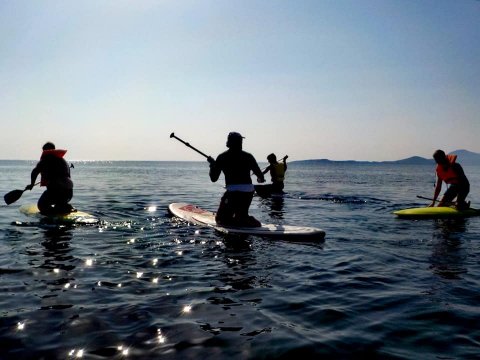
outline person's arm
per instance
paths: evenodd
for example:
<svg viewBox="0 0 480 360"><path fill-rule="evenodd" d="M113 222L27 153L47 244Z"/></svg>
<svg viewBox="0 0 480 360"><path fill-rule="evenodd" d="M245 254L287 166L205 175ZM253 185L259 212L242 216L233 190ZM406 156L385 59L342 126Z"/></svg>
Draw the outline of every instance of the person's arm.
<svg viewBox="0 0 480 360"><path fill-rule="evenodd" d="M37 167L34 168L31 173L31 182L30 184L26 186L25 190L32 190L35 184L35 182L37 178L40 173L40 171L37 164Z"/></svg>
<svg viewBox="0 0 480 360"><path fill-rule="evenodd" d="M434 207L435 205L435 203L439 195L442 188L442 181L437 175L437 178L434 193L433 197L432 202L429 206L430 207Z"/></svg>
<svg viewBox="0 0 480 360"><path fill-rule="evenodd" d="M263 174L265 174L270 171L270 169L271 165L270 165L266 167L262 173Z"/></svg>
<svg viewBox="0 0 480 360"><path fill-rule="evenodd" d="M284 167L285 172L287 169L286 158L287 160L288 156L287 154L283 159Z"/></svg>
<svg viewBox="0 0 480 360"><path fill-rule="evenodd" d="M264 183L265 181L264 175L263 174L258 165L258 164L253 156L252 157L252 169L253 173L257 176L257 182L260 183Z"/></svg>
<svg viewBox="0 0 480 360"><path fill-rule="evenodd" d="M217 163L218 161L218 157L216 162L212 157L208 157L207 160L210 164L210 166L209 175L212 182L216 182L218 180L221 173L221 169L218 165Z"/></svg>

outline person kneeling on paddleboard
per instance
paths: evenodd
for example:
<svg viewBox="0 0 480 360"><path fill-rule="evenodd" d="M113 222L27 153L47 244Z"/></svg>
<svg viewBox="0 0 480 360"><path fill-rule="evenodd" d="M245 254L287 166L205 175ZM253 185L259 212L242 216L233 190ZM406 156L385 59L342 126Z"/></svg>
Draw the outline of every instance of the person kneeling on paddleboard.
<svg viewBox="0 0 480 360"><path fill-rule="evenodd" d="M260 222L252 216L249 216L248 212L254 193L254 187L250 175L251 170L257 177L257 182L262 183L266 181L253 155L242 150L243 137L238 132L231 132L228 136L226 145L229 149L218 156L216 160L211 157L206 158L210 164L209 176L212 182L216 182L223 171L225 177L226 191L222 197L215 219L219 225L232 226L257 227L261 226Z"/></svg>
<svg viewBox="0 0 480 360"><path fill-rule="evenodd" d="M268 154L267 159L270 165L263 171L263 175L270 171L270 173L272 184L272 192L277 193L283 193L284 185L285 174L287 170L286 160L288 157L288 155L283 158L283 162L278 162L275 154L273 153L269 155Z"/></svg>
<svg viewBox="0 0 480 360"><path fill-rule="evenodd" d="M442 186L442 181L449 185L449 186L438 205L439 207L447 205L457 198L456 208L459 210L464 210L469 208L469 204L465 200L470 190L470 184L460 164L456 163L457 155L446 155L444 151L438 150L432 155L437 164L436 169L436 174L437 178L434 193L433 200L429 207L433 207L440 193Z"/></svg>
<svg viewBox="0 0 480 360"><path fill-rule="evenodd" d="M55 145L48 141L42 148L43 151L40 160L31 173L31 183L27 185L26 190L30 190L34 187L37 176L41 173L41 179L40 186L46 186L46 190L39 199L37 205L42 215L50 215L70 213L75 210L69 203L73 195L73 183L70 176L70 169L67 163L63 158L67 150L55 149Z"/></svg>

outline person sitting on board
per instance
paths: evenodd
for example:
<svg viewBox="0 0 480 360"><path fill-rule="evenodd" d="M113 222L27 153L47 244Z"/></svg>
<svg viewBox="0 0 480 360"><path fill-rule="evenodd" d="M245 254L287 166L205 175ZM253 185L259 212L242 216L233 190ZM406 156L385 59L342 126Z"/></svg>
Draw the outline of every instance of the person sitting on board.
<svg viewBox="0 0 480 360"><path fill-rule="evenodd" d="M272 184L271 188L273 193L283 193L284 185L285 174L287 170L286 160L288 157L288 155L283 158L283 162L278 162L275 154L273 153L267 156L269 164L262 173L265 174L270 171L270 173Z"/></svg>
<svg viewBox="0 0 480 360"><path fill-rule="evenodd" d="M433 200L429 207L433 207L441 191L443 181L449 186L438 205L439 207L446 206L451 203L457 197L456 208L459 210L469 209L469 204L465 200L470 190L470 185L461 165L456 162L457 156L452 154L446 155L444 151L438 149L432 156L437 164L436 169L436 176L437 178L434 193Z"/></svg>
<svg viewBox="0 0 480 360"><path fill-rule="evenodd" d="M70 174L70 167L63 158L67 150L55 149L54 143L48 142L42 148L43 151L40 160L31 173L31 183L27 185L26 190L31 190L35 184L36 178L40 173L41 177L40 186L46 186L46 189L39 199L37 205L41 214L46 215L65 214L76 210L68 203L73 197L73 183Z"/></svg>
<svg viewBox="0 0 480 360"><path fill-rule="evenodd" d="M212 157L206 158L210 164L209 176L212 182L216 182L223 171L226 185L226 191L222 197L216 215L215 220L219 225L232 226L257 227L261 226L260 222L248 213L252 200L254 192L254 187L251 179L250 170L256 175L259 183L265 182L264 177L253 155L242 150L243 137L238 132L229 132L226 145L228 150L220 154L215 161Z"/></svg>

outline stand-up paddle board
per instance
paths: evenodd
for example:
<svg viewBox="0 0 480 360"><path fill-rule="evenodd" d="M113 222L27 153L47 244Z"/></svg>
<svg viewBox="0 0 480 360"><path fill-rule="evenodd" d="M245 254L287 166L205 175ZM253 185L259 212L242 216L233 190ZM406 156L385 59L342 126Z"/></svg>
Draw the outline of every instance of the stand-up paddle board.
<svg viewBox="0 0 480 360"><path fill-rule="evenodd" d="M475 209L471 208L464 210L458 210L453 207L420 207L418 208L412 208L395 211L393 213L399 217L402 218L420 219L423 218L461 218L475 216L480 216L480 210Z"/></svg>
<svg viewBox="0 0 480 360"><path fill-rule="evenodd" d="M272 184L268 184L264 185L254 185L255 191L257 195L263 198L274 197L272 198L278 197L283 198L283 197L285 193L282 191L279 192L275 190L274 189Z"/></svg>
<svg viewBox="0 0 480 360"><path fill-rule="evenodd" d="M243 234L270 237L274 238L294 240L295 239L315 241L323 241L326 232L319 228L298 226L271 224L263 224L259 227L229 227L218 225L215 220L215 213L202 209L194 205L185 203L173 203L169 205L169 210L173 215L196 225L211 227L221 232L228 234Z"/></svg>
<svg viewBox="0 0 480 360"><path fill-rule="evenodd" d="M88 213L81 211L75 211L67 214L51 215L48 216L40 214L40 212L36 204L29 204L27 205L23 205L19 208L20 212L28 216L33 216L38 218L42 221L49 223L62 224L95 224L99 222L99 219L92 215Z"/></svg>

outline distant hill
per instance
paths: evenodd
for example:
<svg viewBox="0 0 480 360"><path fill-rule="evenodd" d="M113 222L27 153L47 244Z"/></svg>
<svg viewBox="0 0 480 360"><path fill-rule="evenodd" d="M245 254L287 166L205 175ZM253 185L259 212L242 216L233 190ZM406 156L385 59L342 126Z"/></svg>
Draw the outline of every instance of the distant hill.
<svg viewBox="0 0 480 360"><path fill-rule="evenodd" d="M384 163L403 164L409 165L413 165L434 164L434 160L433 159L429 159L418 156L414 156L405 159L394 161L385 161L380 163Z"/></svg>
<svg viewBox="0 0 480 360"><path fill-rule="evenodd" d="M393 161L364 161L346 160L340 161L324 159L313 159L307 160L295 161L292 163L304 163L327 164L335 163L352 164L392 164L415 165L423 165L434 164L433 158L425 158L418 156L414 156L409 158ZM466 150L456 150L449 153L450 154L455 154L458 156L457 161L462 165L480 165L480 153L477 153Z"/></svg>
<svg viewBox="0 0 480 360"><path fill-rule="evenodd" d="M306 160L298 160L290 162L291 163L296 163L317 164L332 164L336 163L347 164L370 164L377 163L379 162L366 161L346 160L339 160L319 159L310 159Z"/></svg>

